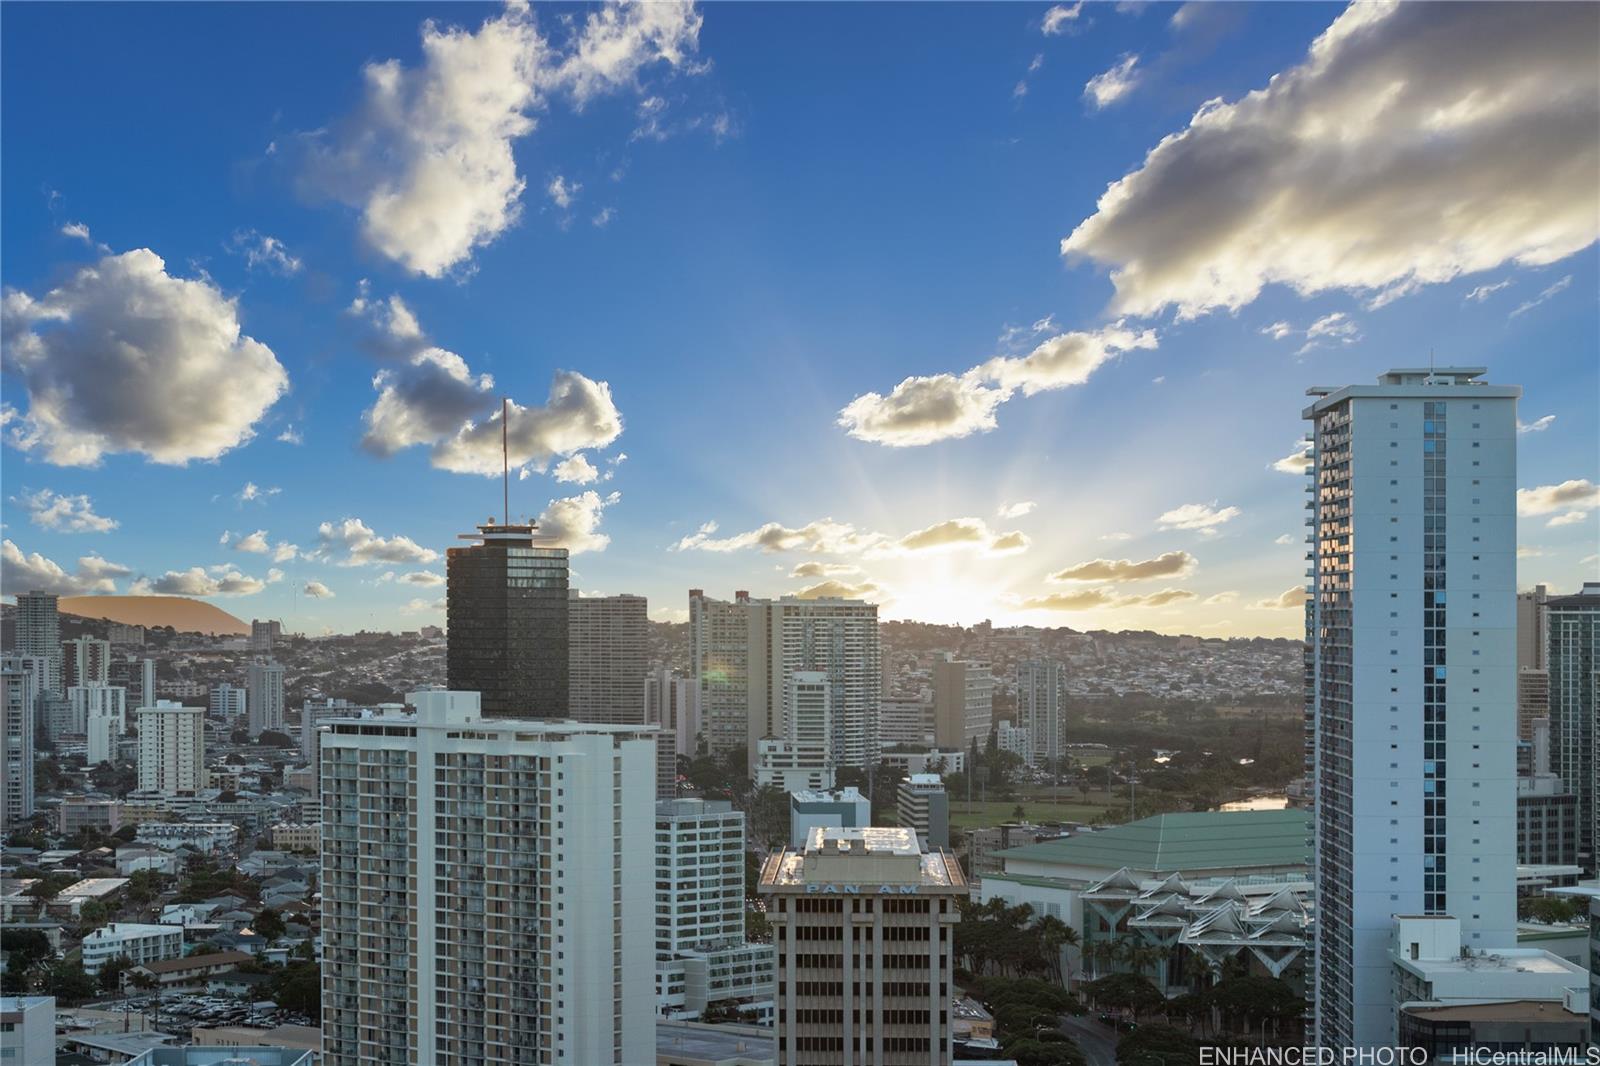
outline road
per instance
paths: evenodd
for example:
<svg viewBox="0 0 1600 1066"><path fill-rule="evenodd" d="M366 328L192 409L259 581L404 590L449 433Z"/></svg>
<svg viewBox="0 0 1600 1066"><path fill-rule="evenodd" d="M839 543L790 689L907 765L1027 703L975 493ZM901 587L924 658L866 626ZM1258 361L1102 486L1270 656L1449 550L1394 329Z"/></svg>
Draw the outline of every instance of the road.
<svg viewBox="0 0 1600 1066"><path fill-rule="evenodd" d="M1111 1028L1087 1016L1061 1015L1060 1020L1060 1029L1074 1040L1083 1052L1089 1066L1116 1066L1117 1037Z"/></svg>

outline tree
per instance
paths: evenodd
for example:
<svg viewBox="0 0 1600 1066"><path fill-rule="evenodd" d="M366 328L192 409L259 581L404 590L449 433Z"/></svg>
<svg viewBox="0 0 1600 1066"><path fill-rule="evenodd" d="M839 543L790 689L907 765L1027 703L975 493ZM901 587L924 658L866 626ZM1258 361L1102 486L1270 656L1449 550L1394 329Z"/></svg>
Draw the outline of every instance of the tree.
<svg viewBox="0 0 1600 1066"><path fill-rule="evenodd" d="M267 986L269 996L281 1009L305 1015L316 1021L320 1020L321 995L320 968L315 962L296 962L284 967L275 973Z"/></svg>
<svg viewBox="0 0 1600 1066"><path fill-rule="evenodd" d="M117 991L121 986L123 974L132 968L133 964L131 958L124 953L105 961L101 966L97 974L100 991Z"/></svg>
<svg viewBox="0 0 1600 1066"><path fill-rule="evenodd" d="M42 930L23 928L6 928L0 931L0 951L5 952L7 977L14 971L19 977L34 965L53 956L53 950L48 936Z"/></svg>
<svg viewBox="0 0 1600 1066"><path fill-rule="evenodd" d="M256 739L256 744L263 747L291 747L295 746L294 740L283 732L272 730L264 730Z"/></svg>
<svg viewBox="0 0 1600 1066"><path fill-rule="evenodd" d="M42 993L56 997L60 1006L71 1006L93 997L97 991L96 980L86 973L79 961L59 961L45 967L40 984Z"/></svg>
<svg viewBox="0 0 1600 1066"><path fill-rule="evenodd" d="M142 991L146 991L157 988L159 983L155 977L141 970L133 970L128 975L128 983L132 988Z"/></svg>
<svg viewBox="0 0 1600 1066"><path fill-rule="evenodd" d="M763 786L751 793L749 826L752 838L766 847L780 846L788 840L790 822L790 802L788 793L774 786Z"/></svg>
<svg viewBox="0 0 1600 1066"><path fill-rule="evenodd" d="M1200 1066L1199 1042L1176 1027L1163 1024L1151 1024L1123 1037L1117 1046L1117 1061L1120 1066Z"/></svg>
<svg viewBox="0 0 1600 1066"><path fill-rule="evenodd" d="M284 935L285 929L285 924L278 912L272 908L268 907L262 909L255 917L252 923L252 929L271 943Z"/></svg>
<svg viewBox="0 0 1600 1066"><path fill-rule="evenodd" d="M144 905L156 899L165 889L169 880L169 876L153 869L144 869L133 872L129 878L129 883L126 889L126 896L129 901L137 905Z"/></svg>
<svg viewBox="0 0 1600 1066"><path fill-rule="evenodd" d="M1165 1003L1165 997L1148 979L1138 974L1126 973L1116 973L1085 984L1082 990L1096 1004L1110 1009L1130 1011L1136 1019L1141 1013L1151 1010Z"/></svg>

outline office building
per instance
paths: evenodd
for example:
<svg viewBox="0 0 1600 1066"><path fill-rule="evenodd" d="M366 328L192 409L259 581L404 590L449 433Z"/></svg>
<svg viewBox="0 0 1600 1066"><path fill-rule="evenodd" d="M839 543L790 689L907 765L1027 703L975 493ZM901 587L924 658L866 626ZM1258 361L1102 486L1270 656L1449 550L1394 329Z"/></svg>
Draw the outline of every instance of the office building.
<svg viewBox="0 0 1600 1066"><path fill-rule="evenodd" d="M23 996L0 997L0 1051L0 1060L8 1066L55 1066L56 1057L55 1034L55 997Z"/></svg>
<svg viewBox="0 0 1600 1066"><path fill-rule="evenodd" d="M212 687L208 695L208 716L223 722L227 728L234 728L247 717L248 698L247 689L224 682Z"/></svg>
<svg viewBox="0 0 1600 1066"><path fill-rule="evenodd" d="M1517 862L1523 866L1572 866L1577 864L1579 849L1578 816L1578 799L1552 771L1551 729L1548 718L1534 720L1529 774L1517 777Z"/></svg>
<svg viewBox="0 0 1600 1066"><path fill-rule="evenodd" d="M1547 586L1539 585L1532 590L1518 593L1516 598L1517 664L1518 669L1542 670L1546 668L1547 638L1547 628L1545 608L1549 596Z"/></svg>
<svg viewBox="0 0 1600 1066"><path fill-rule="evenodd" d="M1065 664L1049 659L1029 659L1017 664L1017 723L1029 733L1029 766L1043 768L1056 766L1065 754L1066 712L1064 700Z"/></svg>
<svg viewBox="0 0 1600 1066"><path fill-rule="evenodd" d="M134 709L154 703L157 698L154 660L149 658L128 657L112 660L108 671L109 683L125 689L127 706Z"/></svg>
<svg viewBox="0 0 1600 1066"><path fill-rule="evenodd" d="M47 664L42 693L62 693L62 653L57 594L33 591L16 595L16 652L22 655L43 658Z"/></svg>
<svg viewBox="0 0 1600 1066"><path fill-rule="evenodd" d="M194 792L203 787L205 770L204 751L204 708L186 707L173 701L159 700L152 706L138 709L136 713L139 758L138 771L138 787L141 792L153 792L168 796Z"/></svg>
<svg viewBox="0 0 1600 1066"><path fill-rule="evenodd" d="M920 773L911 775L901 780L897 788L898 825L915 831L919 843L923 849L949 847L949 803L942 779L938 774Z"/></svg>
<svg viewBox="0 0 1600 1066"><path fill-rule="evenodd" d="M1303 416L1311 423L1307 499L1311 569L1307 613L1307 700L1315 816L1314 880L1317 887L1313 1042L1334 1047L1392 1046L1397 1038L1389 952L1394 914L1459 918L1463 945L1475 950L1515 943L1516 401L1521 389L1482 383L1482 368L1391 370L1375 386L1315 387Z"/></svg>
<svg viewBox="0 0 1600 1066"><path fill-rule="evenodd" d="M933 673L935 709L936 745L941 748L967 751L975 740L981 747L986 741L993 725L993 696L994 680L989 663L952 660L934 663Z"/></svg>
<svg viewBox="0 0 1600 1066"><path fill-rule="evenodd" d="M1579 818L1579 863L1591 877L1597 872L1596 850L1600 816L1597 783L1600 749L1600 622L1600 582L1585 582L1579 593L1546 599L1547 651L1546 667L1549 674L1549 708L1555 752L1555 772L1578 798Z"/></svg>
<svg viewBox="0 0 1600 1066"><path fill-rule="evenodd" d="M251 621L250 650L255 654L270 657L274 649L274 645L281 637L281 623L276 620L256 620Z"/></svg>
<svg viewBox="0 0 1600 1066"><path fill-rule="evenodd" d="M832 788L834 757L830 740L832 733L832 682L827 673L820 671L794 671L787 678L782 719L786 731L784 737L763 739L757 746L756 776L758 785L778 787L790 792L795 788Z"/></svg>
<svg viewBox="0 0 1600 1066"><path fill-rule="evenodd" d="M789 731L785 719L789 676L796 671L825 673L829 681L829 751L835 766L865 767L876 761L879 748L878 718L882 677L876 605L857 600L785 598L759 601L740 590L732 602L712 600L699 589L690 590L691 659L700 691L706 734L713 752L745 747L749 770L757 770L761 741L787 738Z"/></svg>
<svg viewBox="0 0 1600 1066"><path fill-rule="evenodd" d="M0 733L4 745L2 769L5 776L0 788L0 833L10 833L33 815L35 797L34 778L37 690L44 662L36 657L28 660L34 669L25 669L22 656L7 656L0 664Z"/></svg>
<svg viewBox="0 0 1600 1066"><path fill-rule="evenodd" d="M94 977L105 963L120 956L126 956L135 966L183 957L184 951L184 928L180 925L148 924L113 922L91 932L82 941L82 962L85 972Z"/></svg>
<svg viewBox="0 0 1600 1066"><path fill-rule="evenodd" d="M871 826L871 801L856 788L852 786L836 790L801 790L790 793L790 848L803 848L813 829L857 829Z"/></svg>
<svg viewBox="0 0 1600 1066"><path fill-rule="evenodd" d="M655 929L657 1013L666 1018L697 1018L710 1004L731 1001L751 1002L755 1012L770 1012L773 989L775 949L769 944L752 944L745 941L745 817L725 801L687 799L658 802L655 825Z"/></svg>
<svg viewBox="0 0 1600 1066"><path fill-rule="evenodd" d="M948 851L922 852L912 831L904 828L814 829L803 849L783 849L764 864L758 889L767 897L778 953L777 1022L778 1066L928 1066L953 1062L951 1025L953 925L959 920L958 902L970 892L958 863Z"/></svg>
<svg viewBox="0 0 1600 1066"><path fill-rule="evenodd" d="M964 772L969 752L963 749L932 749L885 751L880 755L879 769L889 768L898 771L901 776L909 776L915 774L933 774L941 776L948 774Z"/></svg>
<svg viewBox="0 0 1600 1066"><path fill-rule="evenodd" d="M126 692L122 687L106 685L78 685L68 689L68 697L72 705L74 720L82 724L82 731L86 737L88 765L93 766L106 761L115 761L118 756L118 744L127 727L126 706Z"/></svg>
<svg viewBox="0 0 1600 1066"><path fill-rule="evenodd" d="M1531 742L1533 723L1541 719L1548 720L1550 711L1550 685L1548 669L1519 668L1517 675L1517 737L1524 742Z"/></svg>
<svg viewBox="0 0 1600 1066"><path fill-rule="evenodd" d="M563 719L568 717L569 652L568 549L537 545L535 525L494 525L480 525L476 534L462 535L479 543L447 550L447 673L449 690L481 693L483 716L528 719Z"/></svg>
<svg viewBox="0 0 1600 1066"><path fill-rule="evenodd" d="M692 678L681 677L668 666L658 666L647 675L644 682L644 719L647 723L659 725L673 733L675 752L692 757L698 752L702 725L699 690Z"/></svg>
<svg viewBox="0 0 1600 1066"><path fill-rule="evenodd" d="M648 674L649 610L646 597L631 595L583 597L574 589L568 597L568 716L576 721L637 725L647 724L646 712L640 701L640 686ZM677 774L675 732L664 725L657 734L658 797L672 798Z"/></svg>
<svg viewBox="0 0 1600 1066"><path fill-rule="evenodd" d="M285 732L285 667L271 659L254 661L247 665L245 707L250 738L255 739L266 731Z"/></svg>
<svg viewBox="0 0 1600 1066"><path fill-rule="evenodd" d="M625 726L481 717L477 693L430 690L407 695L416 713L329 722L322 734L322 1025L324 1066L387 1062L457 1066L468 1063L635 1064L653 1057L654 739L650 731Z"/></svg>
<svg viewBox="0 0 1600 1066"><path fill-rule="evenodd" d="M934 744L934 704L920 697L882 697L879 707L879 732L881 749L899 746L928 746Z"/></svg>
<svg viewBox="0 0 1600 1066"><path fill-rule="evenodd" d="M755 780L758 787L771 787L790 793L800 790L827 790L833 788L836 780L831 758L826 750L815 745L805 745L785 740L766 739L759 742Z"/></svg>
<svg viewBox="0 0 1600 1066"><path fill-rule="evenodd" d="M111 645L109 641L92 638L81 638L62 641L62 690L77 686L105 685L110 683L109 673L111 662Z"/></svg>

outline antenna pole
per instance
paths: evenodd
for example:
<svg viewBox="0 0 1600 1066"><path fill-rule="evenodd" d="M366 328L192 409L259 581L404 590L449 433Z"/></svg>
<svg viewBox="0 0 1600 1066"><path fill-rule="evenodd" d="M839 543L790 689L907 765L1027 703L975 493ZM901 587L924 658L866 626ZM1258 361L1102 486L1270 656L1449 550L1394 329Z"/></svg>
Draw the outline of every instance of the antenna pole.
<svg viewBox="0 0 1600 1066"><path fill-rule="evenodd" d="M502 440L503 462L503 522L509 526L509 468L508 435L509 397L503 397L502 404Z"/></svg>

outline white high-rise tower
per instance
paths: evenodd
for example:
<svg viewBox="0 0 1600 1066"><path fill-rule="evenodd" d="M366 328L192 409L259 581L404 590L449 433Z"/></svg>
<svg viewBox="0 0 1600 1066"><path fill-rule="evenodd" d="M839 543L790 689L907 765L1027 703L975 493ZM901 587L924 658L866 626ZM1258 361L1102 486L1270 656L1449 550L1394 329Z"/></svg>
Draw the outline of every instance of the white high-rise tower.
<svg viewBox="0 0 1600 1066"><path fill-rule="evenodd" d="M1317 922L1314 1043L1335 1047L1392 1046L1396 1019L1389 952L1394 915L1447 914L1460 920L1465 948L1515 946L1516 401L1521 389L1482 383L1483 368L1391 370L1374 386L1311 389L1308 521L1309 574L1307 696L1314 781Z"/></svg>

